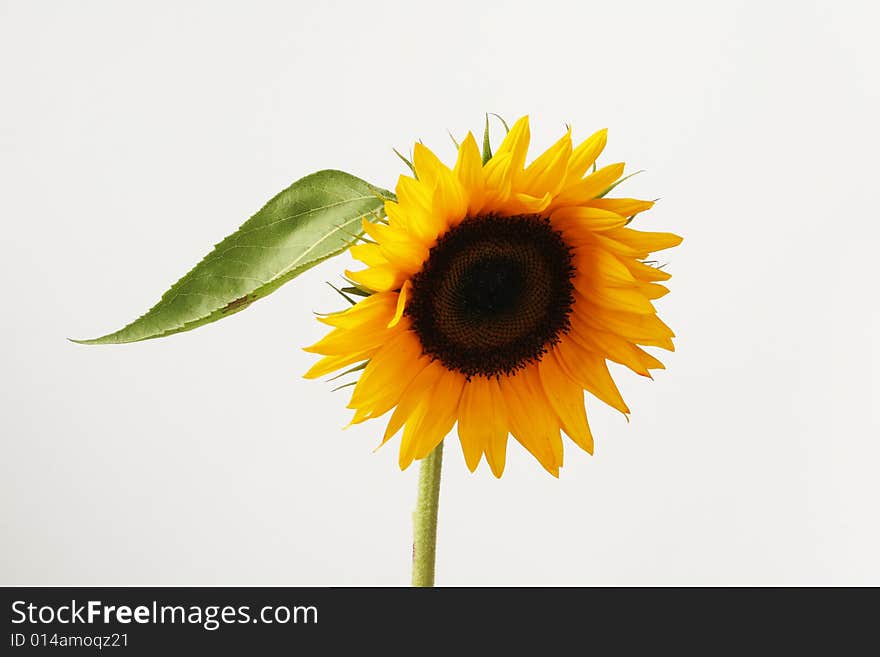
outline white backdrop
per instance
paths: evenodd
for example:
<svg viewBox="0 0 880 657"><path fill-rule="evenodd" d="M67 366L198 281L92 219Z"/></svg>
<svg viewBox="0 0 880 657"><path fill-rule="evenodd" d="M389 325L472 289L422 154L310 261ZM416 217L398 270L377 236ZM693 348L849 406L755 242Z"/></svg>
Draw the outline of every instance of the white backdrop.
<svg viewBox="0 0 880 657"><path fill-rule="evenodd" d="M311 313L340 307L329 287L348 259L332 260L231 319L164 340L117 347L82 347L64 340L107 333L137 316L212 247L288 183L319 168L341 168L388 188L402 169L392 150L422 139L448 160L454 153L447 134L481 129L484 111L531 116L534 150L547 147L571 121L577 139L608 126L610 143L602 160L648 170L625 185L628 194L663 198L640 226L685 235L684 245L667 253L673 293L659 303L662 317L678 332L677 349L653 383L615 368L633 421L590 400L588 407L598 448L593 458L569 444L560 480L553 479L513 442L504 479L467 472L457 442L448 441L441 503L438 584L879 584L877 353L878 137L877 8L866 2L321 2L0 2L0 153L2 422L0 584L407 584L411 525L417 469L397 470L397 440L374 454L383 422L347 429L346 394L300 377L315 359L299 349L324 333Z"/></svg>

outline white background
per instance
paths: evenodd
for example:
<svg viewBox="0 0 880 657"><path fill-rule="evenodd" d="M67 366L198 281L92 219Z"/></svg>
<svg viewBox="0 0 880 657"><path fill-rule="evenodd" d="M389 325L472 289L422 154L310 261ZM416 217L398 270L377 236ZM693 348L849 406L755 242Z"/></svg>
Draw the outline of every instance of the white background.
<svg viewBox="0 0 880 657"><path fill-rule="evenodd" d="M666 254L673 292L658 305L678 335L677 348L654 382L614 369L633 414L631 423L591 399L588 406L598 449L592 458L569 443L560 480L550 477L513 442L504 479L467 472L457 442L448 441L440 520L438 583L447 585L880 584L877 376L878 116L877 6L867 2L542 2L239 2L0 2L0 154L2 418L0 584L407 584L417 468L397 470L397 440L374 455L382 421L344 430L346 394L300 377L315 359L299 349L324 333L311 314L340 307L324 280L335 280L348 259L332 260L227 321L166 339L119 347L82 347L64 339L105 334L140 314L217 242L291 181L322 167L342 168L388 188L402 169L392 151L422 139L448 161L454 153L446 131L480 130L484 111L532 116L533 154L553 142L570 121L579 139L604 126L611 130L604 163L623 161L646 172L627 183L626 193L663 199L639 225L685 235L684 245Z"/></svg>

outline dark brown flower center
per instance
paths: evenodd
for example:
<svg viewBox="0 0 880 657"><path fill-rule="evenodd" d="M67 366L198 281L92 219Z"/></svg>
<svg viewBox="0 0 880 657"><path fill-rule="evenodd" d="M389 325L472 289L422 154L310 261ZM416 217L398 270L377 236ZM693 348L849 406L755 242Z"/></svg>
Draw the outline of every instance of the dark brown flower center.
<svg viewBox="0 0 880 657"><path fill-rule="evenodd" d="M573 302L573 266L571 249L546 218L538 215L520 215L509 217L487 215L467 218L440 237L419 272L411 278L412 290L405 310L426 354L438 359L449 369L458 371L468 376L509 374L541 357L569 328L569 316Z"/></svg>

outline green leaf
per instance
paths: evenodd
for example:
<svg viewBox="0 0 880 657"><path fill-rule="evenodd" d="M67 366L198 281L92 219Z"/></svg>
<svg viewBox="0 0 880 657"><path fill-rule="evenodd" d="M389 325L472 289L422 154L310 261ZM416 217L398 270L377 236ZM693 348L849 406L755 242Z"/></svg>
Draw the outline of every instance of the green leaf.
<svg viewBox="0 0 880 657"><path fill-rule="evenodd" d="M384 217L384 199L394 199L394 194L341 171L323 170L302 178L277 195L235 232L219 243L195 268L174 284L148 312L122 329L96 339L73 341L85 344L112 344L133 342L165 336L193 329L236 313L322 261L344 251L362 232L362 217Z"/></svg>

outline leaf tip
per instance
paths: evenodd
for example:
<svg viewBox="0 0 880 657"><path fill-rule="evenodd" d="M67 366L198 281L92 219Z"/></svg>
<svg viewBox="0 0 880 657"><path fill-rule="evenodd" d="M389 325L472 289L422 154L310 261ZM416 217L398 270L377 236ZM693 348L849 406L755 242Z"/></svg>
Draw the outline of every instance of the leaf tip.
<svg viewBox="0 0 880 657"><path fill-rule="evenodd" d="M65 339L69 342L80 345L98 345L115 343L108 340L113 334L108 334L108 335L90 339L77 339L68 337Z"/></svg>

